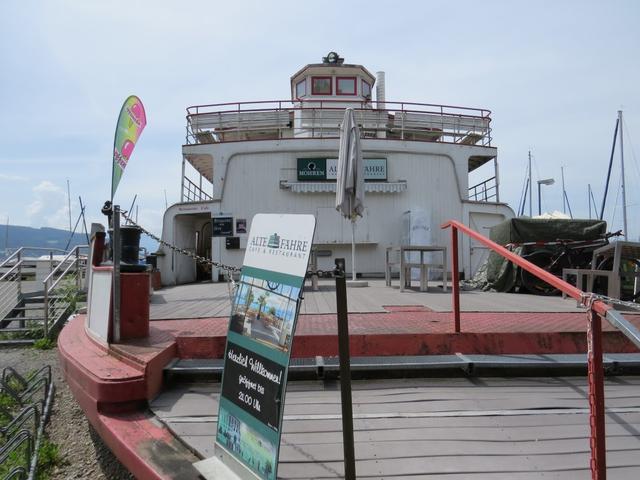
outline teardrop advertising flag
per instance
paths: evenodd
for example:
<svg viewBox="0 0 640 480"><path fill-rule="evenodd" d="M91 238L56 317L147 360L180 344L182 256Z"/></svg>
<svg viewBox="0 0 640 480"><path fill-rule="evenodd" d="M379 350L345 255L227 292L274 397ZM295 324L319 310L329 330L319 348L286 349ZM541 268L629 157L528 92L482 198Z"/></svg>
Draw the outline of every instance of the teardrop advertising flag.
<svg viewBox="0 0 640 480"><path fill-rule="evenodd" d="M114 143L111 194L111 201L116 193L115 192L138 139L146 125L146 115L144 107L140 99L136 96L131 95L126 99L121 109L116 128Z"/></svg>

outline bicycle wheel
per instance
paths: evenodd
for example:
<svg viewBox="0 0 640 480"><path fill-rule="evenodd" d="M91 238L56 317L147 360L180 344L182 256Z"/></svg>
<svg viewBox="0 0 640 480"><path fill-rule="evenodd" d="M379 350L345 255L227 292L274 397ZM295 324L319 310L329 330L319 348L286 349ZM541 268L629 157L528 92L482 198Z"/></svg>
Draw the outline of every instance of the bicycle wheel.
<svg viewBox="0 0 640 480"><path fill-rule="evenodd" d="M525 270L520 267L520 277L521 285L526 288L526 290L533 294L540 295L552 295L556 294L560 291L548 283ZM548 271L548 270L554 261L555 253L549 250L539 249L522 257L537 266Z"/></svg>
<svg viewBox="0 0 640 480"><path fill-rule="evenodd" d="M620 300L627 301L638 301L640 298L640 291L634 294L634 289L635 283L633 279L623 279L620 286ZM630 274L640 270L640 262L638 259L626 258L621 258L620 271L624 274ZM593 289L595 293L608 294L607 289L607 280L603 277L596 277ZM613 266L613 258L609 257L602 260L597 266L597 270L612 270Z"/></svg>

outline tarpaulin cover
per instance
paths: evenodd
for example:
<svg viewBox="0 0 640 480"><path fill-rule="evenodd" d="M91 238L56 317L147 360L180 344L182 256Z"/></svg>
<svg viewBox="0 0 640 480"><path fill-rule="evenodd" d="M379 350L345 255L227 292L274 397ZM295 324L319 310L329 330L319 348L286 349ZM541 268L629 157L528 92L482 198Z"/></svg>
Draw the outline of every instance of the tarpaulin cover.
<svg viewBox="0 0 640 480"><path fill-rule="evenodd" d="M542 242L553 242L559 240L593 240L601 238L606 232L607 225L605 221L597 220L552 219L513 218L490 228L490 239L503 246L511 243ZM503 292L509 291L516 285L518 268L503 257L492 251L489 256L487 263L487 288ZM536 246L521 247L517 246L512 250L519 255L531 252Z"/></svg>

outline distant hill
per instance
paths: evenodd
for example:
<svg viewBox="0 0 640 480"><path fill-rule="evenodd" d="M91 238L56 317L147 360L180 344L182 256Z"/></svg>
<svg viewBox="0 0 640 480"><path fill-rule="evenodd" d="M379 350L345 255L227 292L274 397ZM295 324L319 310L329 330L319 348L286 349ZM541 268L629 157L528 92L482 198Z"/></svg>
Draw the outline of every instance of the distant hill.
<svg viewBox="0 0 640 480"><path fill-rule="evenodd" d="M5 257L4 253L8 248L11 252L22 246L64 249L70 237L70 232L65 230L50 228L36 228L12 225L8 225L8 236L7 233L7 225L0 225L0 258ZM69 245L68 249L78 245L86 245L87 241L84 233L76 233Z"/></svg>

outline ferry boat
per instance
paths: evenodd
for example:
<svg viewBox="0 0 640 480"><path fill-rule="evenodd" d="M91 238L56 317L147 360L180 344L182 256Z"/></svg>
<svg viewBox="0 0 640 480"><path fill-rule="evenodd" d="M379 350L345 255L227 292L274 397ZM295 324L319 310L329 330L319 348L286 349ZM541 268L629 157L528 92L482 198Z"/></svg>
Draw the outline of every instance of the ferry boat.
<svg viewBox="0 0 640 480"><path fill-rule="evenodd" d="M640 315L630 315L628 321L598 299L589 299L582 292L483 237L487 227L513 217L513 210L500 201L497 157L488 110L385 100L384 74L372 75L363 65L347 64L333 51L321 63L307 65L290 77L291 100L193 106L187 109L187 138L183 146L182 201L166 209L161 239L168 244L224 264L241 266L252 217L261 212L312 213L317 220L314 252L318 269L333 270L335 257L346 257L349 271L350 226L335 210L335 161L338 151L338 132L345 108L352 107L361 129L367 179L364 216L357 223L358 271L371 278L369 288L349 289L349 321L353 382L353 424L356 478L387 479L460 479L605 478L607 468L622 478L638 478L640 379L629 376L604 379L604 365L613 375L640 372ZM104 233L93 236L89 261L87 313L73 316L58 337L60 362L68 385L98 434L137 479L199 479L202 471L193 465L213 456L216 437L224 436L231 451L243 428L217 411L222 401L220 383L232 305L219 270L206 271L190 257L163 245L157 260L164 287L150 295L148 272L127 272L120 275L119 323L114 320L114 266L103 263ZM335 292L329 279L318 290L305 288L291 347L290 380L284 405L277 479L345 479L342 444ZM451 295L445 274L442 286L404 292L376 277L386 270L386 247L412 244L417 231L421 244L452 246ZM572 299L458 290L459 275L472 276L489 249L553 284ZM241 478L274 478L275 466L260 461L261 437L251 434L247 461L253 472ZM481 182L470 181L477 172L490 171ZM458 252L455 231L464 233ZM455 234L439 227L445 222Z"/></svg>
<svg viewBox="0 0 640 480"><path fill-rule="evenodd" d="M361 131L365 173L365 209L355 231L359 274L366 276L383 275L386 247L412 243L445 245L447 236L438 226L452 218L486 234L487 228L515 215L511 208L501 201L496 147L491 128L491 113L489 109L386 100L384 71L374 75L363 65L345 63L337 53L331 52L318 63L306 65L290 77L291 99L224 103L192 106L187 109L186 141L182 148L181 201L165 211L161 238L168 243L225 264L241 265L251 218L259 212L306 213L316 216L315 250L318 270L332 270L334 257L347 257L347 270L351 270L351 226L335 210L336 169L339 143L339 128L346 108L352 108ZM161 246L158 259L163 285L177 285L210 278L217 282L222 272L205 270L192 259ZM486 249L464 239L460 263L464 274L469 279L486 258ZM486 176L470 183L481 171Z"/></svg>

